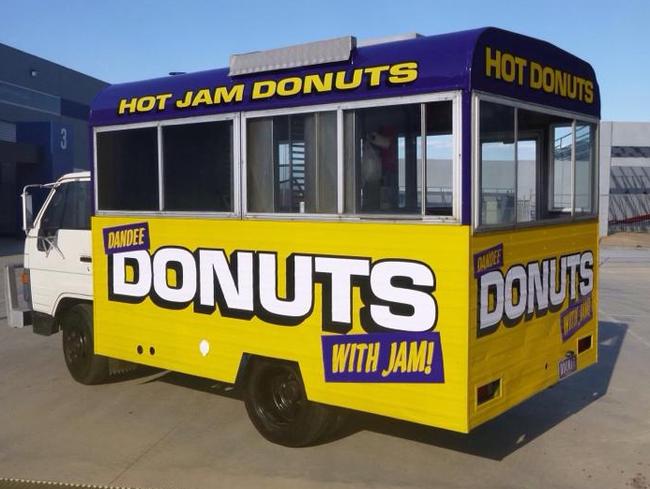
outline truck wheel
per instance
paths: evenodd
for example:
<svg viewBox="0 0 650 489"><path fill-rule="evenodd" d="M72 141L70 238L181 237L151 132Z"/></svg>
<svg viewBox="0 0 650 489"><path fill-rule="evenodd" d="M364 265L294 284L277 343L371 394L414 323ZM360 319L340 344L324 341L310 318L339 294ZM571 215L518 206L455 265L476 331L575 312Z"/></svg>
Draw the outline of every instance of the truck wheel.
<svg viewBox="0 0 650 489"><path fill-rule="evenodd" d="M108 358L94 354L94 348L92 318L92 307L88 304L78 304L66 311L62 319L62 340L65 362L70 373L77 382L88 385L98 384L106 380L109 374Z"/></svg>
<svg viewBox="0 0 650 489"><path fill-rule="evenodd" d="M290 447L300 447L316 444L328 431L335 419L331 409L324 405L309 401L306 396L304 386L298 366L294 363L256 358L250 364L244 395L245 404L249 418L262 436L273 443Z"/></svg>

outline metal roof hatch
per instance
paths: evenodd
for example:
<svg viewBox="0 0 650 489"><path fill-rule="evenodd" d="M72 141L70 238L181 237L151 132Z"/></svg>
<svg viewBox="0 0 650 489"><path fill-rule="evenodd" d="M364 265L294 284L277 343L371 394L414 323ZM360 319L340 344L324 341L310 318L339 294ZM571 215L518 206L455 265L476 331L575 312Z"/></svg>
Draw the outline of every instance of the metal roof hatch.
<svg viewBox="0 0 650 489"><path fill-rule="evenodd" d="M230 56L229 71L229 76L235 76L307 66L346 61L350 60L351 52L356 46L356 38L351 35L337 38L301 44L287 47L241 54L234 54Z"/></svg>

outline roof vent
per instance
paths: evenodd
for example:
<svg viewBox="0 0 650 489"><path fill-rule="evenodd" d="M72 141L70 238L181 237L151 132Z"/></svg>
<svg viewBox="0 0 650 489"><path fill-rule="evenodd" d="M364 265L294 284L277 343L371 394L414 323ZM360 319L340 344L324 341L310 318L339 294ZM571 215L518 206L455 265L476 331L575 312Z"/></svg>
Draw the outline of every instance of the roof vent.
<svg viewBox="0 0 650 489"><path fill-rule="evenodd" d="M357 47L363 47L393 42L414 39L424 37L423 35L415 32L407 33L386 36L361 40L357 41Z"/></svg>
<svg viewBox="0 0 650 489"><path fill-rule="evenodd" d="M352 35L333 39L313 42L287 47L249 53L230 55L229 75L234 76L321 64L330 63L349 60L352 49L356 47L356 40Z"/></svg>

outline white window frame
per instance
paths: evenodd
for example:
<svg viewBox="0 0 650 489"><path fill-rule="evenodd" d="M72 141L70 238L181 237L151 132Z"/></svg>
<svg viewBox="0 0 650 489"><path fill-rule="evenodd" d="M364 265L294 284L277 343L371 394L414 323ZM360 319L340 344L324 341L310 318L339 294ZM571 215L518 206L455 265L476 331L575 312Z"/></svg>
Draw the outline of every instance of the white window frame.
<svg viewBox="0 0 650 489"><path fill-rule="evenodd" d="M592 190L592 209L590 213L576 213L575 201L577 181L575 177L573 182L574 204L573 213L576 218L590 217L594 215L599 216L600 176L600 160L599 156L600 144L600 127L599 123L595 123L595 130L593 135L594 143L594 152L592 156L594 159L594 173L592 176L594 186ZM578 118L574 120L574 153L577 133L577 128L580 124L584 125L594 123L584 118ZM574 172L577 171L577 163L574 168Z"/></svg>
<svg viewBox="0 0 650 489"><path fill-rule="evenodd" d="M571 189L571 203L569 209L562 209L554 207L555 187L555 176L554 141L551 136L547 144L547 149L549 161L549 173L548 180L549 188L546 189L547 195L547 201L545 204L548 210L559 211L567 215L574 215L575 185L575 119L572 119L570 125L556 124L549 125L553 135L556 128L571 128L571 157L570 180L569 185ZM555 220L562 218L556 218Z"/></svg>
<svg viewBox="0 0 650 489"><path fill-rule="evenodd" d="M93 127L93 175L94 207L96 215L117 216L169 216L184 217L197 216L230 218L241 216L240 176L240 148L239 144L240 138L240 113L223 114L183 118L160 121ZM162 128L167 126L195 124L221 121L232 121L232 176L231 189L233 210L225 212L205 211L174 211L164 210L164 164ZM105 210L99 209L98 201L97 134L104 132L112 132L153 127L157 129L158 171L158 187L159 195L158 210L153 211L135 210Z"/></svg>
<svg viewBox="0 0 650 489"><path fill-rule="evenodd" d="M191 216L254 219L297 220L346 220L357 221L461 224L462 210L462 91L452 91L420 95L372 99L342 103L324 104L297 107L181 118L175 119L93 127L94 210L96 215L115 216L168 216L187 217ZM408 215L396 214L352 214L344 212L344 122L343 114L345 110L428 103L442 101L452 101L452 132L453 150L452 173L452 216L425 215L426 181L426 163L422 165L423 199L421 213ZM274 213L251 213L247 211L246 123L247 119L285 115L321 112L335 111L337 115L337 213L326 214ZM233 190L233 212L192 211L164 211L164 164L162 128L171 125L181 125L226 120L233 120ZM157 127L158 161L158 179L159 201L158 210L151 211L139 210L99 210L98 200L97 155L97 133L135 129ZM422 156L426 159L426 140L422 140Z"/></svg>
<svg viewBox="0 0 650 489"><path fill-rule="evenodd" d="M241 206L243 219L318 220L335 220L403 222L422 222L460 224L461 206L462 119L461 91L452 91L412 96L394 97L350 102L254 111L241 113L241 170ZM425 202L421 213L408 215L396 214L353 214L344 212L344 160L344 111L357 109L419 104L443 101L452 101L452 132L453 150L452 173L452 216L424 215ZM247 212L247 164L246 151L247 137L246 124L248 119L297 114L324 112L337 112L337 213L257 213ZM426 198L426 179L423 178L423 199ZM426 158L426 141L423 141L423 158ZM426 162L422 167L423 177L426 169Z"/></svg>
<svg viewBox="0 0 650 489"><path fill-rule="evenodd" d="M471 153L472 191L472 222L471 226L473 232L487 232L500 230L544 226L598 219L599 166L599 144L600 130L599 119L585 114L562 110L547 106L521 101L507 97L495 95L479 91L473 91L471 103L472 117L471 123L472 129ZM575 214L575 130L573 130L572 167L571 173L572 203L571 214L564 217L547 219L540 219L528 222L517 222L505 224L480 224L480 178L481 174L480 149L480 101L491 102L507 106L571 119L573 129L578 122L595 124L594 152L595 166L594 171L593 208L591 213L585 214ZM515 125L517 120L516 111L515 112Z"/></svg>

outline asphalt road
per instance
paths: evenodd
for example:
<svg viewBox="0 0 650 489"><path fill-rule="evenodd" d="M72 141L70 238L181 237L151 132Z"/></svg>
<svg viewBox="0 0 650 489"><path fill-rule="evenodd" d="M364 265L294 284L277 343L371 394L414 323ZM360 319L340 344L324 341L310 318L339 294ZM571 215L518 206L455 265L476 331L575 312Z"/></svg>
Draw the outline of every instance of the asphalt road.
<svg viewBox="0 0 650 489"><path fill-rule="evenodd" d="M88 387L76 384L67 373L61 353L60 336L44 337L33 335L30 329L9 329L0 303L0 477L145 488L380 488L435 487L528 488L650 488L650 249L604 249L600 291L600 362L467 435L463 435L368 415L355 415L344 436L328 444L305 449L287 449L267 443L255 432L235 391L222 384L173 373L155 372L102 386Z"/></svg>

